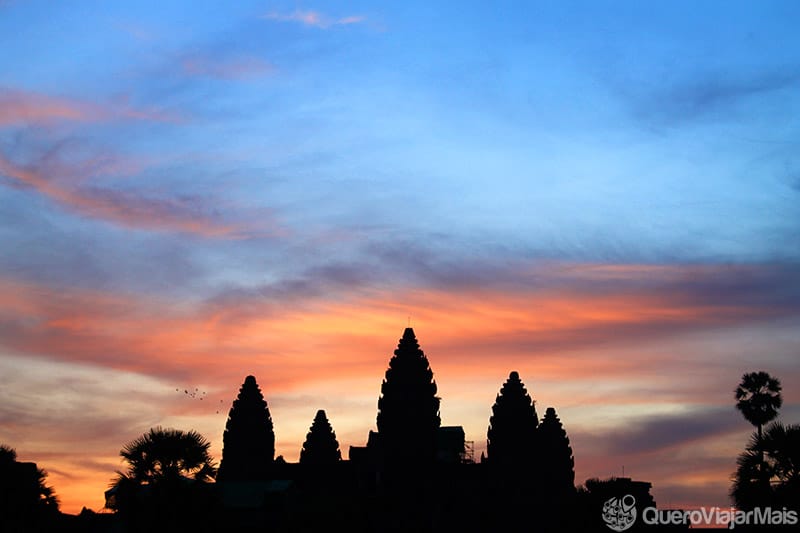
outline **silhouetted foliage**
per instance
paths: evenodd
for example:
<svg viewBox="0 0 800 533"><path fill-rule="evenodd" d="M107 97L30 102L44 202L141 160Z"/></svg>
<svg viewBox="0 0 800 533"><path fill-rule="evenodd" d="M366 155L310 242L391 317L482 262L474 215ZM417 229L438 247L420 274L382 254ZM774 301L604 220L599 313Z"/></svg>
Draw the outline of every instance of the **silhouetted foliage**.
<svg viewBox="0 0 800 533"><path fill-rule="evenodd" d="M657 506L650 492L652 485L647 482L635 481L629 478L621 478L613 477L604 480L593 478L586 480L584 486L578 488L576 500L577 506L573 511L577 519L573 524L574 531L591 532L606 532L611 531L609 524L617 527L625 527L625 531L631 532L644 531L660 531L660 529L649 527L640 519L636 520L630 525L625 524L625 517L615 513L610 516L604 511L604 507L614 502L631 502L636 514L627 517L632 520L633 516L641 517L645 508ZM616 520L612 525L606 522L611 518ZM623 529L614 529L620 531ZM632 501L629 496L633 497Z"/></svg>
<svg viewBox="0 0 800 533"><path fill-rule="evenodd" d="M535 404L529 395L517 372L512 371L500 391L492 408L492 414L488 431L487 458L490 464L496 467L505 465L515 468L532 464L535 458L536 430L538 423L538 419L535 409Z"/></svg>
<svg viewBox="0 0 800 533"><path fill-rule="evenodd" d="M757 429L756 445L762 442L762 429L763 425L776 418L782 402L780 381L763 371L745 373L740 383L734 391L737 409L741 412L747 421L754 425ZM757 458L748 460L748 464L739 466L746 470L741 472L743 476L761 475L758 483L762 488L758 490L758 494L767 494L770 474L767 467L764 463L764 450L753 450ZM741 488L739 492L743 491L748 492L753 487Z"/></svg>
<svg viewBox="0 0 800 533"><path fill-rule="evenodd" d="M195 431L185 432L181 430L157 427L128 443L119 453L130 466L126 475L139 483L152 483L168 480L184 478L206 481L213 479L216 471L209 453L210 443L201 435Z"/></svg>
<svg viewBox="0 0 800 533"><path fill-rule="evenodd" d="M433 463L436 452L436 436L440 421L439 411L440 399L436 396L437 388L428 360L420 348L412 328L406 328L387 370L381 388L381 396L378 401L377 425L381 444L387 465L416 465Z"/></svg>
<svg viewBox="0 0 800 533"><path fill-rule="evenodd" d="M0 531L14 532L19 531L28 531L47 528L59 514L59 503L52 488L46 485L45 481L47 474L34 463L26 462L18 462L16 453L14 449L5 445L0 445Z"/></svg>
<svg viewBox="0 0 800 533"><path fill-rule="evenodd" d="M153 530L155 524L160 524L159 528L165 530L189 524L201 524L210 507L211 495L206 482L211 481L217 472L209 452L210 443L201 435L194 431L185 432L181 430L156 427L125 445L120 454L128 465L127 472L119 472L106 494L106 507L115 510L126 522L129 528L135 531Z"/></svg>
<svg viewBox="0 0 800 533"><path fill-rule="evenodd" d="M268 407L254 376L249 375L245 379L238 396L231 407L223 436L222 458L217 481L240 481L266 479L273 463L275 451L275 438L271 416Z"/></svg>
<svg viewBox="0 0 800 533"><path fill-rule="evenodd" d="M753 434L745 450L737 459L737 469L730 495L739 509L748 510L758 507L767 507L780 508L784 506L797 508L800 503L800 425L784 425L778 422L774 422L767 427L760 437L758 433Z"/></svg>
<svg viewBox="0 0 800 533"><path fill-rule="evenodd" d="M780 381L763 371L758 371L744 374L741 382L735 391L736 406L748 422L757 427L760 436L762 430L762 426L775 419L782 404L781 389Z"/></svg>
<svg viewBox="0 0 800 533"><path fill-rule="evenodd" d="M12 448L6 445L0 445L0 466L6 466L16 461L17 458L16 451Z"/></svg>
<svg viewBox="0 0 800 533"><path fill-rule="evenodd" d="M311 426L300 454L299 463L314 466L327 466L335 463L341 460L341 455L338 442L324 410L318 410Z"/></svg>

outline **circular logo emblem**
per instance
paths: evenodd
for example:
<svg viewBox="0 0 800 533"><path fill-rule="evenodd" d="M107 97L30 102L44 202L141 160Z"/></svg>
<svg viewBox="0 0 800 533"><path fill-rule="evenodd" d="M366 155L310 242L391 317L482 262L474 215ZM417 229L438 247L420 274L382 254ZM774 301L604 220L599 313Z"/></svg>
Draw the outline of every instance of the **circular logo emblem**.
<svg viewBox="0 0 800 533"><path fill-rule="evenodd" d="M629 494L620 498L614 497L610 498L604 503L602 511L602 517L607 526L614 531L621 532L630 528L634 523L636 519L637 513L635 506L635 498Z"/></svg>

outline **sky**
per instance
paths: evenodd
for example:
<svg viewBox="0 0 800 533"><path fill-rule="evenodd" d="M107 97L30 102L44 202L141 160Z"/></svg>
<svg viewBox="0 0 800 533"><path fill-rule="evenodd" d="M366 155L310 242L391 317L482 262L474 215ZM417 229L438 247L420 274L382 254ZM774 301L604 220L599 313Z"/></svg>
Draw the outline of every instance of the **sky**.
<svg viewBox="0 0 800 533"><path fill-rule="evenodd" d="M572 444L577 481L623 475L650 482L659 507L728 506L731 474L753 428L734 409L733 391L744 373L764 369L783 382L782 422L800 423L800 51L798 2L416 2L60 2L4 0L0 6L0 441L45 469L65 512L100 508L125 444L156 425L202 432L219 462L227 413L246 375L255 375L273 415L277 453L295 462L317 409L326 409L345 457L374 430L381 380L404 328L412 325L439 384L442 424L463 426L477 458L484 449L492 403L511 370L518 371L540 413L555 406Z"/></svg>

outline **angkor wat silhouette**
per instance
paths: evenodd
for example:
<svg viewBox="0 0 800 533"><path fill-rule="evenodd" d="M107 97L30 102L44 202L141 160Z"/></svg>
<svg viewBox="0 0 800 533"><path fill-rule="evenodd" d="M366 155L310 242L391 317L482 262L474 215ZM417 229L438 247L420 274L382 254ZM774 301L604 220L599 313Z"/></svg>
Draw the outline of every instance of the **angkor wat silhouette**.
<svg viewBox="0 0 800 533"><path fill-rule="evenodd" d="M317 411L295 464L275 456L275 434L269 407L254 375L247 375L227 415L220 466L216 470L208 452L210 443L197 432L155 428L126 446L120 454L129 462L129 472L120 472L106 495L106 506L116 513L100 514L86 510L78 516L47 520L51 531L127 532L178 531L204 532L229 531L312 532L338 529L350 532L517 531L557 532L608 531L608 512L614 502L637 502L627 507L628 519L647 505L654 506L649 483L624 478L592 479L576 490L573 453L567 433L553 407L547 407L542 419L518 372L512 371L499 389L488 421L487 450L476 462L462 426L441 426L440 405L434 374L412 328L407 327L389 361L377 403L376 431L369 431L364 446L351 446L344 459L333 427L324 410ZM625 531L640 531L642 525L624 521ZM16 523L24 530L32 521L21 514Z"/></svg>
<svg viewBox="0 0 800 533"><path fill-rule="evenodd" d="M216 487L220 496L221 520L229 530L315 531L339 527L352 531L502 531L523 526L530 531L586 531L603 528L600 513L578 513L581 501L589 502L589 496L576 492L573 454L569 439L554 407L548 407L540 421L535 404L517 372L512 370L496 397L489 422L486 454L476 461L462 426L441 426L440 405L434 374L411 326L404 331L385 372L377 405L376 431L370 431L363 446L351 446L344 459L333 428L323 409L317 412L296 464L275 457L275 438L269 409L254 376L247 376L230 410L223 439L223 452ZM649 484L618 480L619 490L649 495ZM596 481L597 487L608 490L609 485ZM602 508L602 502L592 502L592 507Z"/></svg>

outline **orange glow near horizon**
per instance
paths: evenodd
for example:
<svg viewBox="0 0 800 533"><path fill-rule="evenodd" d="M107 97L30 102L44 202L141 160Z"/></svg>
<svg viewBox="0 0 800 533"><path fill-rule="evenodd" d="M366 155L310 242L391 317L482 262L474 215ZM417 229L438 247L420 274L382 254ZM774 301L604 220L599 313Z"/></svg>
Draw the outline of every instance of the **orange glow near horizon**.
<svg viewBox="0 0 800 533"><path fill-rule="evenodd" d="M739 370L721 380L720 398L692 389L692 379L674 368L675 350L685 351L699 373L714 361L703 360L704 339L693 340L692 335L710 335L762 318L762 310L694 301L677 292L636 286L622 293L585 290L579 285L561 290L444 290L399 288L336 299L316 299L285 303L278 311L271 302L230 299L188 305L153 296L48 287L0 279L0 312L17 317L2 339L13 365L38 365L37 386L52 387L39 397L18 401L19 418L0 426L23 460L32 460L51 473L49 479L67 512L79 512L83 505L97 509L115 470L122 468L117 452L128 441L155 425L193 426L211 439L214 456L219 460L225 417L245 375L254 373L269 404L275 424L278 454L295 461L316 408L327 408L345 456L350 445L363 445L374 422L381 378L409 316L439 384L443 423L462 425L481 453L491 405L509 370L519 370L543 414L545 406L556 405L568 432L573 431L578 480L603 474L602 460L579 448L591 432L605 431L613 409L624 408L629 417L669 411L677 404L715 406L729 401L729 384ZM697 268L678 274L675 267L653 268L622 265L555 269L554 277L655 276L696 275ZM698 486L715 481L721 469L674 476L661 474L672 482ZM45 422L58 427L41 429L24 417L39 417L50 401L59 403L58 416ZM209 392L204 401L187 401L181 390L192 385ZM681 443L657 453L667 457L680 451ZM20 368L18 379L22 383L31 372ZM62 434L69 442L48 441ZM58 378L67 369L71 378ZM71 431L88 432L77 438ZM685 345L674 344L685 335ZM124 389L127 398L115 396Z"/></svg>

